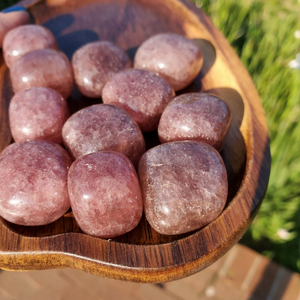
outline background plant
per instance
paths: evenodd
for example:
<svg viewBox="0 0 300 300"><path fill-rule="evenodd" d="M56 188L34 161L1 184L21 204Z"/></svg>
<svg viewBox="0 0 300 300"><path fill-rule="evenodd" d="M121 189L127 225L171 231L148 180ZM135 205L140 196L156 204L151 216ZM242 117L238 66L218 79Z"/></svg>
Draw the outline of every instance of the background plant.
<svg viewBox="0 0 300 300"><path fill-rule="evenodd" d="M258 215L241 242L295 271L300 271L300 142L300 71L288 67L289 61L295 58L296 54L299 50L300 40L295 38L294 32L300 28L299 20L300 4L295 1L248 1L220 0L213 1L203 0L195 3L202 7L210 16L215 25L223 32L239 56L252 77L259 93L265 110L271 142L272 167L268 189L264 200Z"/></svg>

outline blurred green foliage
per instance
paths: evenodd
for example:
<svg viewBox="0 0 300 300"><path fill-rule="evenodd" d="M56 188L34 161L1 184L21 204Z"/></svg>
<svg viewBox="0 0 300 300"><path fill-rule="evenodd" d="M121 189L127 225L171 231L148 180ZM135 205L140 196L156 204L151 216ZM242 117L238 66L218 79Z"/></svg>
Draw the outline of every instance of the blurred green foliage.
<svg viewBox="0 0 300 300"><path fill-rule="evenodd" d="M18 2L17 0L0 0L0 11L7 7L8 7Z"/></svg>
<svg viewBox="0 0 300 300"><path fill-rule="evenodd" d="M300 40L295 39L294 34L295 30L300 30L299 16L300 12L300 3L296 0L205 0L195 0L196 5L204 10L211 18L214 23L225 35L239 56L252 77L259 93L266 113L271 142L272 166L268 190L258 215L242 240L243 243L295 271L300 272L300 136L300 70L291 70L288 66L289 61L295 58L296 53L300 51ZM0 0L0 10L16 2L15 0ZM287 234L282 238L278 233L280 229L284 229Z"/></svg>
<svg viewBox="0 0 300 300"><path fill-rule="evenodd" d="M252 225L242 240L242 242L292 270L300 272L300 118L300 71L288 67L289 61L295 58L296 53L300 51L300 40L294 37L294 32L300 29L299 19L300 5L297 1L270 0L266 1L208 0L199 0L195 3L201 7L211 18L214 23L225 35L239 56L252 77L262 101L265 110L271 142L272 167L268 189L260 210ZM283 228L285 234L280 234Z"/></svg>

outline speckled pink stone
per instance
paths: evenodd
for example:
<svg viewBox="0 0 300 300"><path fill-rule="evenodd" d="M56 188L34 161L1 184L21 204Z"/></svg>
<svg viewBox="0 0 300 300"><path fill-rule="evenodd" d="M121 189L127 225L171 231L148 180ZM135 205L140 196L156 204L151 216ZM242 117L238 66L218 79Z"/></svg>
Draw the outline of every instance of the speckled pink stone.
<svg viewBox="0 0 300 300"><path fill-rule="evenodd" d="M17 93L12 99L9 108L9 119L12 136L16 142L22 142L30 140L48 140L60 144L63 142L62 137L62 128L69 115L69 109L66 100L56 91L49 88L36 87Z"/></svg>
<svg viewBox="0 0 300 300"><path fill-rule="evenodd" d="M127 157L120 153L112 151L101 151L101 152L90 154L82 157L75 161L71 166L68 178L68 186L72 210L79 227L87 234L99 237L109 238L125 234L137 226L141 218L143 210L142 198L138 179L134 167Z"/></svg>
<svg viewBox="0 0 300 300"><path fill-rule="evenodd" d="M26 24L30 22L30 17L28 12L26 11L12 11L14 12L4 13L0 12L0 48L2 48L5 35L11 30L16 27L19 26Z"/></svg>
<svg viewBox="0 0 300 300"><path fill-rule="evenodd" d="M99 104L88 107L77 112L68 119L63 128L63 136L64 144L72 155L76 158L84 155L102 150L112 150L125 154L136 166L141 156L145 151L145 142L142 134L137 124L126 111L119 107L113 105Z"/></svg>
<svg viewBox="0 0 300 300"><path fill-rule="evenodd" d="M67 176L69 167L72 161L67 152L60 146L51 142L39 141L30 141L23 143L15 143L7 147L0 155L0 215L5 219L13 223L21 225L35 226L48 224L60 218L69 208L70 204L67 187Z"/></svg>
<svg viewBox="0 0 300 300"><path fill-rule="evenodd" d="M192 93L188 94L184 94L177 97L167 106L161 117L158 130L159 140L163 143L182 140L191 140L202 141L209 144L220 151L222 148L223 142L231 122L231 113L226 103L215 96L203 93Z"/></svg>
<svg viewBox="0 0 300 300"><path fill-rule="evenodd" d="M180 35L168 33L164 33L152 37L145 41L138 49L134 61L134 66L135 68L148 70L156 73L163 77L171 86L176 91L181 90L182 89L190 84L201 70L203 63L203 57L200 48L190 40Z"/></svg>
<svg viewBox="0 0 300 300"><path fill-rule="evenodd" d="M85 45L76 51L72 59L72 63L76 85L82 94L89 97L96 98L101 97L104 85L116 75L120 71L130 68L132 64L128 56L118 47L112 43L107 41L102 41L98 42L95 42Z"/></svg>
<svg viewBox="0 0 300 300"><path fill-rule="evenodd" d="M110 81L105 86L102 93L102 98L104 103L118 105L125 109L133 118L137 123L143 132L149 132L157 129L160 116L167 105L173 98L175 94L169 84L161 77L149 71L135 69L131 69L119 73Z"/></svg>
<svg viewBox="0 0 300 300"><path fill-rule="evenodd" d="M65 99L70 96L73 86L73 76L71 64L64 53L50 49L39 49L26 54L14 63L11 69L11 79L13 87L15 93L33 87L49 87L59 92Z"/></svg>
<svg viewBox="0 0 300 300"><path fill-rule="evenodd" d="M27 53L39 49L44 49L49 48L54 49L58 49L58 47L54 37L50 30L44 27L37 25L33 25L32 24L18 27L8 32L4 39L3 44L3 55L6 63L9 68L21 57Z"/></svg>
<svg viewBox="0 0 300 300"><path fill-rule="evenodd" d="M222 211L226 202L228 190L227 174L224 164L220 155L214 148L207 144L199 142L187 141L181 141L161 145L151 149L144 154L141 159L139 165L139 176L142 192L146 217L152 228L161 234L172 235L185 233L200 228L213 221Z"/></svg>

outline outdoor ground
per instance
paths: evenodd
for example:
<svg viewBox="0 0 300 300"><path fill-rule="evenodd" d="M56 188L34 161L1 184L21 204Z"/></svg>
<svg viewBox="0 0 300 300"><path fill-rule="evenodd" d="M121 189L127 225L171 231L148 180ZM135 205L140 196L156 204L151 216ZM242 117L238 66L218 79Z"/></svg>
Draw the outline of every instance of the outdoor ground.
<svg viewBox="0 0 300 300"><path fill-rule="evenodd" d="M180 280L158 285L125 282L103 278L76 270L68 269L22 272L0 271L0 300L6 300L99 300L207 300L300 300L300 277L298 273L293 273L283 267L271 262L267 259L254 251L242 245L236 245L221 259L206 269L192 276Z"/></svg>

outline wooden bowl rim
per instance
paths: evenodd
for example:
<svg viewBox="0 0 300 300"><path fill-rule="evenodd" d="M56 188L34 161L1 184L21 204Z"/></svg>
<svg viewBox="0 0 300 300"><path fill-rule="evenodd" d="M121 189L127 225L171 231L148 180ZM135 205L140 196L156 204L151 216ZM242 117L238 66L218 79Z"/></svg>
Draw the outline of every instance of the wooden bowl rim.
<svg viewBox="0 0 300 300"><path fill-rule="evenodd" d="M234 75L240 89L244 104L248 106L249 112L248 118L247 157L245 173L239 191L230 204L215 221L188 237L168 243L157 245L136 245L120 243L115 241L101 240L79 233L65 233L52 236L38 238L19 235L11 231L1 222L0 228L3 233L0 242L0 266L5 269L20 270L41 269L65 267L77 268L95 274L111 278L141 282L163 282L178 279L192 274L208 266L230 249L242 237L255 215L260 205L267 187L270 170L270 157L269 140L265 117L260 100L250 77L242 65L234 51L220 32L203 12L187 0L168 0L174 5L180 5L189 10L206 28L220 53L226 60L229 70L233 66L236 71ZM78 244L94 246L101 244L102 261L96 258L96 254L85 256ZM219 224L226 229L221 239L216 238ZM160 262L156 265L148 265L147 258L151 256L155 258ZM16 4L26 6L40 1L25 0ZM229 216L235 216L235 227L231 229L230 224ZM201 244L203 236L210 241L210 245ZM9 245L8 241L18 239L18 245ZM47 247L47 240L52 240L52 247ZM115 257L113 262L108 254L113 252ZM237 207L241 210L240 214L234 213ZM167 258L170 253L175 255L171 259ZM193 245L198 245L197 249L193 249ZM77 246L72 244L77 241ZM176 253L182 254L176 257ZM201 251L201 247L206 249ZM186 251L190 247L190 251Z"/></svg>

